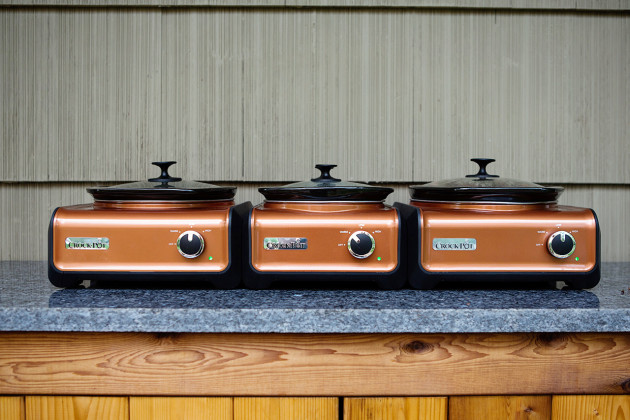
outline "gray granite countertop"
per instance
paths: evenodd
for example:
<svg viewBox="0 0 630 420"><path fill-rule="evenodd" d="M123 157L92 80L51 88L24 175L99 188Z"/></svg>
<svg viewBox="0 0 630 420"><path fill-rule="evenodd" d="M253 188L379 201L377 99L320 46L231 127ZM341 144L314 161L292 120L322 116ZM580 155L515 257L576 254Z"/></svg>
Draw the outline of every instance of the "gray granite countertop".
<svg viewBox="0 0 630 420"><path fill-rule="evenodd" d="M474 287L458 288L454 286L431 291L359 289L357 285L321 285L303 284L298 288L277 288L263 291L202 289L194 285L164 285L150 288L146 285L120 285L85 283L81 289L57 289L47 281L46 262L0 262L0 331L75 331L120 332L321 333L377 333L536 332L630 332L630 263L608 263L603 265L601 283L591 290L567 290L542 286Z"/></svg>

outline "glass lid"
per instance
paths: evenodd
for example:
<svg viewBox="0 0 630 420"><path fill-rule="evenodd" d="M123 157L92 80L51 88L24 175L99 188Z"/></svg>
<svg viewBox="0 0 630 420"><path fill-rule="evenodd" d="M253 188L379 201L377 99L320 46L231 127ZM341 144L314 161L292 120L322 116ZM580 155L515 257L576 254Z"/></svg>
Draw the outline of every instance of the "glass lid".
<svg viewBox="0 0 630 420"><path fill-rule="evenodd" d="M462 178L443 180L420 185L414 185L409 187L412 200L436 202L472 202L518 204L530 203L535 204L556 202L563 190L560 186L548 187L529 182L507 178L502 178L497 175L487 173L486 166L496 160L484 158L470 159L479 165L479 170L477 174L471 175Z"/></svg>
<svg viewBox="0 0 630 420"><path fill-rule="evenodd" d="M168 169L176 161L151 162L161 169L161 175L156 178L152 178L147 181L134 182L108 187L101 187L87 188L87 192L91 194L95 200L103 201L108 200L124 201L153 200L163 201L210 200L232 200L235 194L237 187L222 187L207 183L192 181L184 181L180 178L172 177L168 174Z"/></svg>
<svg viewBox="0 0 630 420"><path fill-rule="evenodd" d="M321 171L320 176L309 181L292 183L284 186L274 187L259 188L259 192L263 194L266 200L274 201L382 201L395 190L391 188L374 186L362 183L344 181L334 178L330 175L330 171L338 165L326 164L317 164L315 167Z"/></svg>

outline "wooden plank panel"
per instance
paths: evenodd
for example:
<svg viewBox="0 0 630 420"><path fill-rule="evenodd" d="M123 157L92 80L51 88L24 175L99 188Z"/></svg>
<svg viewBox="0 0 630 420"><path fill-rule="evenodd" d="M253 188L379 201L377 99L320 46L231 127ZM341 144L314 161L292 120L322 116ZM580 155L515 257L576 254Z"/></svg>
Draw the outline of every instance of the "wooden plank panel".
<svg viewBox="0 0 630 420"><path fill-rule="evenodd" d="M160 156L180 162L178 171L184 179L234 180L243 178L244 129L243 76L245 62L242 32L247 32L247 26L242 25L247 16L238 10L188 9L166 9L162 14L163 40L162 61L161 132L164 139L159 146ZM258 19L253 15L247 15L250 21Z"/></svg>
<svg viewBox="0 0 630 420"><path fill-rule="evenodd" d="M342 10L334 13L312 11L302 12L265 13L258 19L248 20L252 25L245 34L245 72L246 88L244 92L245 134L245 180L302 180L316 177L315 163L338 163L334 175L339 178L364 181L385 180L403 180L412 174L412 92L409 88L412 82L411 64L412 60L411 15L405 12L379 13L356 13Z"/></svg>
<svg viewBox="0 0 630 420"><path fill-rule="evenodd" d="M186 178L257 181L286 181L312 178L313 164L328 160L339 164L337 177L362 181L406 182L459 177L474 170L468 159L478 154L497 158L493 171L504 176L543 182L630 183L630 155L627 151L630 122L630 85L625 81L630 62L630 21L626 14L505 12L395 9L150 8L2 8L0 14L0 77L0 181L138 180L154 175L148 162L173 158L180 161L176 173ZM603 3L583 0L584 8Z"/></svg>
<svg viewBox="0 0 630 420"><path fill-rule="evenodd" d="M447 397L433 397L425 398L407 397L405 398L344 398L344 420L358 420L371 419L394 420L447 420Z"/></svg>
<svg viewBox="0 0 630 420"><path fill-rule="evenodd" d="M82 397L78 396L69 397L57 396L26 396L26 420L129 420L129 409L128 398L124 397L98 397L86 396Z"/></svg>
<svg viewBox="0 0 630 420"><path fill-rule="evenodd" d="M624 334L339 334L335 335L309 334L163 334L129 333L1 333L0 338L0 394L34 394L105 395L301 396L510 395L561 393L627 393L630 388L630 334Z"/></svg>
<svg viewBox="0 0 630 420"><path fill-rule="evenodd" d="M224 7L229 6L248 7L273 6L301 7L363 7L396 8L400 7L413 8L446 8L515 9L538 10L630 10L630 2L626 0L578 0L449 0L128 0L0 0L0 5L26 6L35 5L58 6L216 6Z"/></svg>
<svg viewBox="0 0 630 420"><path fill-rule="evenodd" d="M295 419L306 420L338 420L338 398L288 398L284 397L266 398L257 397L259 398L234 398L234 420L291 420Z"/></svg>
<svg viewBox="0 0 630 420"><path fill-rule="evenodd" d="M128 420L187 420L191 419L198 420L233 420L233 398L179 397L129 397L130 415Z"/></svg>
<svg viewBox="0 0 630 420"><path fill-rule="evenodd" d="M158 9L23 9L5 8L0 10L0 92L3 100L0 106L2 165L0 175L2 180L89 180L108 179L117 180L144 179L150 161L162 158L157 152L161 141L160 118L160 99L161 15Z"/></svg>
<svg viewBox="0 0 630 420"><path fill-rule="evenodd" d="M610 182L627 183L630 178L629 156L627 140L630 128L630 84L625 82L625 73L630 64L630 44L624 42L630 32L630 19L596 15L579 17L561 14L475 13L439 13L415 20L414 68L414 180L457 178L477 171L468 158L479 155L498 159L488 170L505 177L530 180L536 182ZM601 72L602 63L606 63L607 70Z"/></svg>
<svg viewBox="0 0 630 420"><path fill-rule="evenodd" d="M480 397L453 397L449 399L449 420L475 420L479 419L490 420L519 419L526 420L551 420L551 396L482 396Z"/></svg>
<svg viewBox="0 0 630 420"><path fill-rule="evenodd" d="M16 397L0 396L0 419L5 420L24 420L24 397Z"/></svg>
<svg viewBox="0 0 630 420"><path fill-rule="evenodd" d="M51 214L55 207L92 202L92 197L85 192L85 188L97 185L105 185L109 183L54 183L0 184L0 212L4 216L0 218L0 243L12 243L12 246L0 247L0 260L45 260L47 249L46 235ZM627 261L630 254L630 244L627 240L630 235L630 225L627 221L627 214L619 209L630 208L630 186L584 186L568 185L560 200L561 204L580 206L594 209L598 215L602 234L602 261ZM258 187L278 184L238 183L223 183L219 184L238 186L235 202L252 201L255 205L263 202L263 196L257 192ZM407 184L386 184L396 190L386 201L391 204L396 201L409 202ZM18 234L26 240L16 242L13 240Z"/></svg>
<svg viewBox="0 0 630 420"><path fill-rule="evenodd" d="M553 413L552 420L572 420L576 419L585 420L599 420L603 419L620 420L625 420L630 419L630 395L566 395L562 396L553 396L552 407Z"/></svg>

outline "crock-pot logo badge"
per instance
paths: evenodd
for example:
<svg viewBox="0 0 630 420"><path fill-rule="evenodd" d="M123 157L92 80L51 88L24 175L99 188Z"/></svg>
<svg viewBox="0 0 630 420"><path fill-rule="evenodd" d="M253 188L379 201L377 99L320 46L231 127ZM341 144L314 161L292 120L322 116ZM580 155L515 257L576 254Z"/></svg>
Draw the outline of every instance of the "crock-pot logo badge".
<svg viewBox="0 0 630 420"><path fill-rule="evenodd" d="M307 238L296 238L276 237L271 238L264 238L264 242L263 246L265 250L303 250L307 249L308 245Z"/></svg>
<svg viewBox="0 0 630 420"><path fill-rule="evenodd" d="M437 251L472 251L476 250L476 239L472 238L433 238L433 249Z"/></svg>
<svg viewBox="0 0 630 420"><path fill-rule="evenodd" d="M103 237L98 238L90 237L67 237L65 240L65 245L66 249L96 250L107 250L109 247L109 238Z"/></svg>

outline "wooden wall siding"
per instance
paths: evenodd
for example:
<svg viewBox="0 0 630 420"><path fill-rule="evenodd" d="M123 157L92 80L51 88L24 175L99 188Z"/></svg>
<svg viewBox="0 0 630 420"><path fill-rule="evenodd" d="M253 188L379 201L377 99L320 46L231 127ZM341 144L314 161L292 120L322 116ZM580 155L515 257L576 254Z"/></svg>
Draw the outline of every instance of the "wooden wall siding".
<svg viewBox="0 0 630 420"><path fill-rule="evenodd" d="M7 8L0 10L0 48L3 52L0 59L0 113L2 120L0 135L3 180L81 180L100 175L102 179L134 179L139 166L145 168L146 155L155 150L161 137L160 116L161 91L160 12L152 10L98 10L78 9L70 11Z"/></svg>
<svg viewBox="0 0 630 420"><path fill-rule="evenodd" d="M151 156L159 156L180 162L176 170L188 179L202 175L217 180L230 180L243 179L244 128L245 123L244 80L245 58L249 55L246 51L248 28L244 27L245 15L235 10L215 13L209 11L193 12L186 8L162 13L161 52L162 60L161 137L151 142L159 149L145 151L145 160Z"/></svg>
<svg viewBox="0 0 630 420"><path fill-rule="evenodd" d="M423 398L408 397L404 398L344 398L344 405L343 420L366 420L370 419L389 420L447 420L447 398L443 397L429 397Z"/></svg>
<svg viewBox="0 0 630 420"><path fill-rule="evenodd" d="M626 10L630 9L630 1L626 0L0 0L0 5L27 6L33 5L86 6L227 6L250 7L272 6L301 7L336 7L421 8L463 8L542 10L577 10L594 11Z"/></svg>
<svg viewBox="0 0 630 420"><path fill-rule="evenodd" d="M449 398L449 420L503 420L507 419L530 420L552 420L552 400L551 396L481 396L477 397L453 397ZM558 419L575 420L580 419L580 417L558 417Z"/></svg>
<svg viewBox="0 0 630 420"><path fill-rule="evenodd" d="M0 419L5 420L25 420L24 415L24 397L18 396L0 396Z"/></svg>
<svg viewBox="0 0 630 420"><path fill-rule="evenodd" d="M630 16L626 13L584 13L383 9L139 8L1 8L0 13L0 153L0 181L53 181L132 180L145 178L150 160L171 159L180 161L178 172L184 177L239 181L279 181L311 178L313 163L331 161L340 164L336 174L345 179L391 182L407 182L460 176L475 170L468 158L482 155L498 158L492 172L540 182L630 183L630 84L627 77L630 66Z"/></svg>
<svg viewBox="0 0 630 420"><path fill-rule="evenodd" d="M105 397L83 396L26 396L26 420L129 420L129 399L125 397Z"/></svg>
<svg viewBox="0 0 630 420"><path fill-rule="evenodd" d="M130 411L129 420L234 420L233 407L233 399L217 397L212 398L196 397L129 397L129 404Z"/></svg>
<svg viewBox="0 0 630 420"><path fill-rule="evenodd" d="M339 398L287 398L283 397L269 398L237 398L234 398L234 420L292 420L296 419L305 420L338 420L339 404Z"/></svg>
<svg viewBox="0 0 630 420"><path fill-rule="evenodd" d="M571 420L575 419L586 420L599 420L603 419L620 420L626 420L630 419L630 395L619 396L605 395L567 395L565 396L554 396L553 399L552 409L553 413L552 420Z"/></svg>
<svg viewBox="0 0 630 420"><path fill-rule="evenodd" d="M47 231L52 211L57 207L92 202L92 197L84 191L86 187L108 183L32 183L0 184L0 243L12 245L0 247L0 260L45 260L47 256ZM591 208L595 209L600 222L602 242L602 261L627 261L630 257L630 245L627 240L630 235L630 225L627 212L622 210L630 208L630 186L588 186L566 185L566 189L560 199L560 203ZM243 183L229 183L237 186L236 203L250 201L255 205L263 202L263 196L258 193L258 187L269 184ZM386 184L395 188L395 192L386 201L391 204L396 201L410 202L406 184ZM25 238L25 240L15 241L16 237Z"/></svg>

